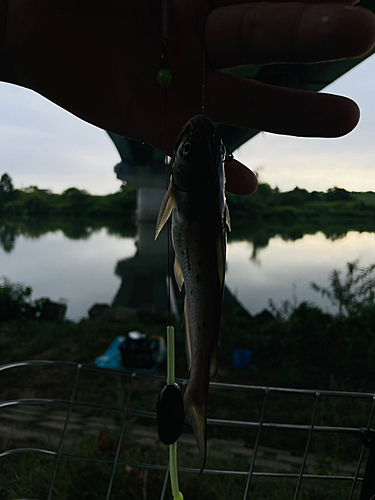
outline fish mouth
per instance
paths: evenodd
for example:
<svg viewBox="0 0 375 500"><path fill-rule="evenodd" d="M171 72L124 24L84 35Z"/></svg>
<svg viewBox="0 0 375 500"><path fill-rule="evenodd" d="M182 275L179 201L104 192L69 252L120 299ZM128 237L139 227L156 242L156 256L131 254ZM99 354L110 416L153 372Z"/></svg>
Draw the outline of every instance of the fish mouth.
<svg viewBox="0 0 375 500"><path fill-rule="evenodd" d="M213 124L209 118L204 115L200 114L192 117L186 124L183 128L177 140L175 149L177 150L182 143L188 142L192 144L207 144L212 141L218 137L216 130Z"/></svg>
<svg viewBox="0 0 375 500"><path fill-rule="evenodd" d="M225 153L225 149L221 140L212 122L207 116L200 114L192 117L184 127L180 135L176 144L173 160L173 181L175 186L182 191L193 191L200 190L210 185L215 186L219 180L220 174L220 169L224 160Z"/></svg>
<svg viewBox="0 0 375 500"><path fill-rule="evenodd" d="M222 142L211 120L205 115L200 114L192 117L184 127L177 141L175 151L181 160L189 161L203 159L207 160L210 157L216 159L221 150L221 144Z"/></svg>
<svg viewBox="0 0 375 500"><path fill-rule="evenodd" d="M213 124L209 118L203 114L199 114L191 118L187 124L187 127L189 127L189 136L191 140L199 142L202 141L208 141L212 138L217 135L216 130Z"/></svg>

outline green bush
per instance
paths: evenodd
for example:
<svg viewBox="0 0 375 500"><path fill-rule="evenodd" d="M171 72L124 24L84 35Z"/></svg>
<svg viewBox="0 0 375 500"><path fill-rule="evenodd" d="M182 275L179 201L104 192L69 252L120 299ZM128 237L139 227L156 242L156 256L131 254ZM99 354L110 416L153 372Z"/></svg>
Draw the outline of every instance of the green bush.
<svg viewBox="0 0 375 500"><path fill-rule="evenodd" d="M328 287L324 287L320 286L313 281L310 286L317 292L321 293L322 297L327 297L334 306L338 307L340 316L344 315L348 316L358 313L362 310L375 305L375 263L364 268L360 266L360 259L346 263L346 273L343 279L341 270L334 269L329 277L330 282Z"/></svg>
<svg viewBox="0 0 375 500"><path fill-rule="evenodd" d="M34 301L31 298L32 292L32 288L19 283L12 283L7 277L3 276L0 281L0 322L3 322L19 318L24 316L32 318L36 317L41 310L46 299L41 299Z"/></svg>

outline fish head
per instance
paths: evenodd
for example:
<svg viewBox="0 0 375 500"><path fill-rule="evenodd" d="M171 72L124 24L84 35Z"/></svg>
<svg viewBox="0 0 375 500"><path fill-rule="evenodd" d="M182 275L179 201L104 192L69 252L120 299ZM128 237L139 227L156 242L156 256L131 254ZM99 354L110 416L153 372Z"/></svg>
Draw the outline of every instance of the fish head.
<svg viewBox="0 0 375 500"><path fill-rule="evenodd" d="M192 117L184 127L177 141L174 154L173 169L173 180L176 187L184 191L204 189L208 186L224 185L224 172L225 148L222 141L213 124L207 116L201 114Z"/></svg>

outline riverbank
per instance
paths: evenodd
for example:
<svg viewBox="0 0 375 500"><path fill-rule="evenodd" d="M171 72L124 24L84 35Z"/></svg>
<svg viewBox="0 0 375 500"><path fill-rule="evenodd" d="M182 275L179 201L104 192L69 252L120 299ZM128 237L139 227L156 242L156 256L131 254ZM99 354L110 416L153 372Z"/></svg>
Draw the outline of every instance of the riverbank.
<svg viewBox="0 0 375 500"><path fill-rule="evenodd" d="M225 295L221 329L220 359L224 378L219 380L233 383L241 382L241 372L231 370L233 351L238 348L252 350L251 374L251 384L285 386L319 389L332 389L332 381L338 381L340 389L372 391L372 382L375 377L375 334L373 328L375 321L375 263L364 267L357 260L346 264L345 272L335 269L330 273L327 287L313 282L311 286L315 292L328 298L337 312L325 312L315 304L304 301L297 303L286 300L279 306L270 300L271 313L250 316L236 300L226 308L227 301L233 296ZM97 319L84 318L78 322L62 321L63 315L51 322L52 317L44 314L44 308L51 303L47 298L33 300L31 287L3 278L0 283L0 331L2 364L29 359L59 360L86 363L92 363L96 357L101 355L115 338L133 330L140 331L150 336L164 336L168 319L166 311L162 313L151 307L128 308L120 307L106 307ZM174 320L177 343L177 369L180 377L188 376L184 353L184 336L182 323Z"/></svg>
<svg viewBox="0 0 375 500"><path fill-rule="evenodd" d="M356 353L362 357L351 359L350 352L342 352L344 342L362 343L365 339L358 335L368 319L368 326L374 324L375 312L363 309L357 317L343 318L326 315L306 304L300 304L286 319L282 312L272 321L255 325L249 317L238 314L223 317L220 352L220 366L215 382L298 387L314 386L338 391L353 386L357 391L373 385L364 370L373 355ZM75 396L77 404L73 408L54 490L57 500L69 500L87 497L93 500L100 500L105 497L120 436L122 416L130 388L131 377L109 372L95 372L83 369ZM135 329L149 334L164 334L166 319L132 314L120 323L111 317L54 324L22 318L0 325L0 337L4 360L31 359L63 360L91 364L96 356L102 354L113 338ZM131 413L127 419L113 489L114 498L134 498L154 500L159 499L165 476L165 470L144 469L133 464L142 463L166 465L167 449L159 443L154 419L142 417L142 412L154 412L157 396L164 384L160 381L136 379L132 391L131 408L136 414ZM208 469L243 471L243 476L203 475L198 482L195 474L180 473L180 482L185 498L203 500L236 500L243 492L257 434L257 428L220 427L211 424L208 428ZM33 447L57 451L67 412L66 405L57 404L20 406L14 411L2 413L2 425L9 425L7 436L0 436L1 449ZM76 367L52 365L14 368L1 373L2 400L46 398L70 401L76 375ZM49 493L56 457L37 454L24 453L1 458L0 497L5 500L24 497L45 498ZM308 432L263 430L255 471L299 474ZM358 436L330 436L314 435L306 470L312 474L354 475L361 443ZM237 390L210 390L208 414L210 418L258 422L263 402L263 391L246 392ZM275 393L268 398L266 421L310 425L314 399L309 395ZM367 406L361 401L339 398L333 403L323 398L314 425L363 427L371 406L371 399ZM295 480L253 477L251 495L255 500L289 500L294 493ZM303 497L308 500L321 500L346 496L347 483L326 481L317 487L307 481L304 485ZM198 466L196 444L190 430L185 429L179 444L179 466L189 468ZM249 370L239 371L232 367L233 346L251 347L254 352ZM178 377L188 378L182 328L177 324L176 373ZM351 377L340 380L338 371L349 370ZM165 376L166 366L164 362L157 370L158 375ZM103 412L102 406L117 408L117 413ZM360 376L360 384L353 375L356 371ZM87 458L73 460L72 454ZM365 344L371 353L374 344ZM337 342L341 334L343 346ZM85 402L97 407L85 407ZM358 329L352 329L356 320Z"/></svg>
<svg viewBox="0 0 375 500"><path fill-rule="evenodd" d="M375 374L375 362L373 354L375 347L373 327L375 323L375 307L369 305L348 316L340 316L325 313L314 305L303 302L293 309L287 319L280 316L266 318L265 322L255 320L240 311L222 317L220 357L220 369L215 382L243 383L316 389L330 389L372 391ZM130 315L119 320L112 318L119 315L108 315L96 320L84 319L78 322L67 321L54 323L23 318L0 324L2 364L29 359L61 360L90 364L105 351L115 338L133 330L140 331L149 335L165 336L167 317ZM183 327L177 323L176 328L177 348L177 363L176 370L179 377L188 377L185 353ZM233 368L233 351L238 348L252 350L251 364L249 370L239 371ZM160 365L158 373L163 374L166 368L165 363Z"/></svg>

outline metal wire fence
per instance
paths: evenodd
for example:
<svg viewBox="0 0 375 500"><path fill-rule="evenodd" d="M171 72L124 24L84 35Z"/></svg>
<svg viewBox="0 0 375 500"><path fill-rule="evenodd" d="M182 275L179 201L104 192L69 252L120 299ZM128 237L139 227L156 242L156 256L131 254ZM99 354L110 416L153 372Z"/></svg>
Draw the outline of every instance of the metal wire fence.
<svg viewBox="0 0 375 500"><path fill-rule="evenodd" d="M246 460L241 462L242 469L222 469L208 466L203 474L207 476L217 476L241 479L242 491L235 498L247 499L251 497L251 488L254 481L260 478L270 481L286 479L294 481L293 499L301 498L301 488L304 483L311 485L326 482L345 483L348 487L340 492L340 498L351 500L358 497L363 478L365 447L359 438L364 429L370 430L375 407L375 394L354 392L265 387L237 384L210 383L210 399L220 398L228 402L223 410L230 414L231 400L236 397L235 413L242 418L208 418L208 429L232 429L245 435L251 430L253 437L251 450L240 449ZM121 455L124 437L128 430L129 419L156 420L156 412L143 410L137 398L139 394L135 389L135 384L142 384L145 389L153 382L165 383L165 377L148 374L106 369L68 362L42 361L25 361L0 366L0 385L4 388L1 378L13 371L22 369L24 385L34 377L34 372L28 374L27 370L46 370L52 367L56 370L67 370L72 374L71 383L63 382L65 398L43 397L16 398L0 401L0 426L3 416L13 409L39 407L46 409L60 407L66 411L56 447L44 445L39 447L12 447L0 451L0 471L2 461L11 455L36 453L54 458L53 471L50 480L47 500L54 498L55 487L62 460L93 462L111 467L104 498L108 500L114 498L114 485L116 470L120 467L161 471L164 475L158 498L170 498L170 491L168 483L169 473L166 456L163 464L123 459ZM119 424L119 434L112 457L93 456L65 451L68 435L74 422L74 411L98 411L107 416L117 416ZM94 377L99 373L108 379L108 383L112 383L114 375L127 382L127 393L121 406L77 398L77 394L83 375L94 384ZM272 456L272 443L286 442L291 433L297 433L301 454L288 452L294 465L291 470L277 470L277 459L273 465L261 457L265 448ZM309 403L303 416L294 416L296 404L290 402L289 411L285 413L285 402L289 399L303 403L304 397ZM331 467L327 466L337 452L346 463L345 467ZM179 468L181 475L199 473L198 468L184 466ZM186 385L187 380L177 379L178 384ZM243 415L257 416L257 418L242 419ZM321 444L329 440L328 450ZM252 413L248 408L256 406L256 401L258 405ZM271 421L276 414L280 421ZM260 446L263 440L269 447ZM343 445L344 437L349 440ZM280 401L284 402L281 409Z"/></svg>

